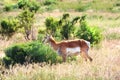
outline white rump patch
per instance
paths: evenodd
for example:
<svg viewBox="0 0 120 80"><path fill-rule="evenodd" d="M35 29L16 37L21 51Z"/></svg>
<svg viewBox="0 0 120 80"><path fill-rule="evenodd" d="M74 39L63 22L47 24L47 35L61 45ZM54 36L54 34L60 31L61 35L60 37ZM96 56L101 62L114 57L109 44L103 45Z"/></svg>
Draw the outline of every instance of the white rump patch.
<svg viewBox="0 0 120 80"><path fill-rule="evenodd" d="M90 49L90 42L89 41L85 41L87 44Z"/></svg>
<svg viewBox="0 0 120 80"><path fill-rule="evenodd" d="M69 56L70 54L70 56L73 55L80 54L80 47L76 47L74 48L66 48L67 55Z"/></svg>

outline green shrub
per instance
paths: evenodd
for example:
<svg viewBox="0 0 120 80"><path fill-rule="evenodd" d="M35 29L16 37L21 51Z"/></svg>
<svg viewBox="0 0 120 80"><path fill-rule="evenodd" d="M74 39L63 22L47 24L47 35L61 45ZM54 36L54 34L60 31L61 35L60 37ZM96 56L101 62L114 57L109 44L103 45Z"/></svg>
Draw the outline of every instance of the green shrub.
<svg viewBox="0 0 120 80"><path fill-rule="evenodd" d="M38 41L42 42L45 35L46 34L40 34L39 32L37 40L40 40Z"/></svg>
<svg viewBox="0 0 120 80"><path fill-rule="evenodd" d="M17 29L17 28L19 24L18 25L19 21L15 18L11 17L4 19L1 21L1 31L0 31L2 35L7 36L9 37L13 35Z"/></svg>
<svg viewBox="0 0 120 80"><path fill-rule="evenodd" d="M14 4L8 4L4 6L3 10L6 11L10 11L14 9L17 9L18 7L18 5Z"/></svg>
<svg viewBox="0 0 120 80"><path fill-rule="evenodd" d="M71 16L67 13L65 14L63 14L63 16L61 20L60 19L59 23L61 27L60 34L61 32L62 38L62 39L66 38L64 39L68 39L72 36L70 35L74 35L75 29L75 25L80 18L81 17L76 17L71 20L70 17Z"/></svg>
<svg viewBox="0 0 120 80"><path fill-rule="evenodd" d="M15 45L6 49L5 51L6 57L9 57L7 58L14 61L11 62L15 63L19 63L23 64L25 61L25 57L27 56L26 49L26 45L20 44L22 45ZM9 60L8 59L8 61L9 61Z"/></svg>
<svg viewBox="0 0 120 80"><path fill-rule="evenodd" d="M13 64L13 60L9 57L7 57L7 56L3 58L3 65L4 63L7 68L8 66Z"/></svg>
<svg viewBox="0 0 120 80"><path fill-rule="evenodd" d="M120 6L120 2L118 2L114 5L119 6Z"/></svg>
<svg viewBox="0 0 120 80"><path fill-rule="evenodd" d="M27 9L24 9L26 10L22 10L24 11L20 13L17 17L20 23L20 28L25 29L23 30L25 34L25 38L26 40L30 40L29 36L31 35L32 31L31 31L33 27L32 26L34 23L34 16L35 14ZM32 37L31 36L31 38L32 38Z"/></svg>
<svg viewBox="0 0 120 80"><path fill-rule="evenodd" d="M55 63L59 60L57 60L57 56L56 52L55 52L50 48L52 47L50 47L38 42L31 42L23 44L18 44L11 46L6 49L5 50L6 57L4 57L4 61L6 65L11 64L9 63L13 64L18 63L22 64L26 62L42 62L51 63Z"/></svg>
<svg viewBox="0 0 120 80"><path fill-rule="evenodd" d="M32 13L33 11L37 12L38 11L40 7L38 3L39 2L33 1L32 1L29 6L29 9Z"/></svg>
<svg viewBox="0 0 120 80"><path fill-rule="evenodd" d="M45 22L47 32L50 33L55 34L55 33L59 27L58 26L58 20L52 17L48 17Z"/></svg>
<svg viewBox="0 0 120 80"><path fill-rule="evenodd" d="M69 36L73 33L74 33L75 28L74 25L78 22L76 21L80 19L80 17L76 17L71 20L70 17L71 16L67 13L66 13L64 14L63 14L62 18L58 20L52 17L49 17L47 18L45 23L46 27L48 33L52 33L54 35L52 36L58 37L62 37L58 39L68 39L72 36Z"/></svg>
<svg viewBox="0 0 120 80"><path fill-rule="evenodd" d="M45 30L47 29L44 28L40 28L38 31L37 41L38 39L41 43L42 42L45 36L46 32Z"/></svg>
<svg viewBox="0 0 120 80"><path fill-rule="evenodd" d="M92 45L97 44L102 40L102 34L100 33L102 33L99 27L93 26L89 26L85 20L84 20L80 22L82 23L81 24L79 28L79 29L76 34L77 34L77 37L84 39L91 42Z"/></svg>
<svg viewBox="0 0 120 80"><path fill-rule="evenodd" d="M5 11L11 11L13 9L12 5L4 5L6 6L2 9Z"/></svg>
<svg viewBox="0 0 120 80"><path fill-rule="evenodd" d="M17 4L18 4L18 8L23 9L28 8L32 13L33 11L37 12L40 6L39 5L35 0L30 0L32 1L26 0L19 0Z"/></svg>

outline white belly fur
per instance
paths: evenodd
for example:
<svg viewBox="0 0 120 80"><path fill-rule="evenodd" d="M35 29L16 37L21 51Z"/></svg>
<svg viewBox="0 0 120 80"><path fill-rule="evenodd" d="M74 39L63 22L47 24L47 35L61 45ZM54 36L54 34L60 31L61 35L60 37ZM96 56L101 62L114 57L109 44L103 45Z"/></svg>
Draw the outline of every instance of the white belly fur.
<svg viewBox="0 0 120 80"><path fill-rule="evenodd" d="M76 47L74 48L66 48L67 55L73 55L77 53L80 53L80 47Z"/></svg>

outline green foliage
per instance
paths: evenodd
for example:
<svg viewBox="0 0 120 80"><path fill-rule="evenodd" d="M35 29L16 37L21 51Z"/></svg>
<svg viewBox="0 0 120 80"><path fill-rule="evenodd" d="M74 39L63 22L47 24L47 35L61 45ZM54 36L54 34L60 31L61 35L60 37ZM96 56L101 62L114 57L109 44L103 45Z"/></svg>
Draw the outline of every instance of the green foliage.
<svg viewBox="0 0 120 80"><path fill-rule="evenodd" d="M44 5L47 5L56 4L56 1L58 0L45 0Z"/></svg>
<svg viewBox="0 0 120 80"><path fill-rule="evenodd" d="M81 20L81 24L79 28L79 29L76 34L77 36L78 37L86 40L91 42L92 45L97 44L102 40L102 34L100 33L102 33L99 27L91 26L90 27L84 19L82 22Z"/></svg>
<svg viewBox="0 0 120 80"><path fill-rule="evenodd" d="M57 56L56 52L55 52L50 48L52 47L50 47L38 42L31 42L23 44L18 44L11 46L6 49L5 50L6 57L4 57L4 61L6 65L18 63L22 64L26 62L43 62L52 63L56 63L57 61Z"/></svg>
<svg viewBox="0 0 120 80"><path fill-rule="evenodd" d="M18 25L19 26L18 22L19 23L18 19L11 17L4 19L1 21L1 31L0 31L3 36L11 37L15 32L17 29Z"/></svg>
<svg viewBox="0 0 120 80"><path fill-rule="evenodd" d="M74 26L70 23L68 23L62 26L63 28L61 30L61 34L63 39L66 38L64 39L69 39L71 33L72 33Z"/></svg>
<svg viewBox="0 0 120 80"><path fill-rule="evenodd" d="M18 7L18 5L14 4L8 4L4 6L3 10L6 11L10 11L14 9L17 9Z"/></svg>
<svg viewBox="0 0 120 80"><path fill-rule="evenodd" d="M38 11L40 7L39 5L42 5L42 10L45 11L50 11L57 8L58 9L64 11L72 11L70 10L74 11L78 11L82 12L87 10L100 11L106 11L115 12L119 12L119 8L120 2L116 0L108 0L104 1L98 0L89 1L79 0L66 1L66 0L63 1L59 0L39 0L41 1L35 0L29 0L31 1L27 0L18 0L18 3L16 0L17 4L14 6L18 6L15 8L23 9L27 8L31 11L35 11L34 12ZM6 6L6 9L10 8L9 9L13 8L11 4L10 6ZM108 3L109 1L109 5Z"/></svg>
<svg viewBox="0 0 120 80"><path fill-rule="evenodd" d="M41 43L42 42L44 38L46 33L46 29L41 27L40 28L38 32L37 41L38 39Z"/></svg>
<svg viewBox="0 0 120 80"><path fill-rule="evenodd" d="M8 60L6 61L8 61L12 60L13 63L19 63L23 64L25 61L25 56L27 55L26 52L25 47L27 46L23 45L15 45L11 47L10 47L5 50L6 56L7 58L8 56ZM11 60L9 60L9 59L10 59Z"/></svg>
<svg viewBox="0 0 120 80"><path fill-rule="evenodd" d="M70 35L74 33L75 28L74 24L75 26L75 22L76 24L78 19L79 19L79 17L73 18L73 20L71 22L69 15L70 14L63 14L63 16L61 20L60 19L59 23L61 26L61 30L60 30L62 37L62 38L69 39L69 37L72 37Z"/></svg>
<svg viewBox="0 0 120 80"><path fill-rule="evenodd" d="M63 14L63 17L59 20L56 19L52 17L47 18L45 24L47 28L47 32L50 33L51 33L55 36L58 37L58 36L62 38L62 39L66 38L64 39L69 39L70 35L74 32L74 28L76 28L74 26L77 21L77 17L75 21L75 17L71 22L69 15L70 17L70 15L66 13L67 14Z"/></svg>
<svg viewBox="0 0 120 80"><path fill-rule="evenodd" d="M30 0L32 1L26 0L19 0L18 3L17 3L19 8L22 9L28 8L31 12L34 12L32 11L37 12L40 6L39 5L35 0Z"/></svg>
<svg viewBox="0 0 120 80"><path fill-rule="evenodd" d="M7 67L12 64L13 64L13 60L9 57L7 57L7 56L3 58L3 65L5 63L6 68Z"/></svg>
<svg viewBox="0 0 120 80"><path fill-rule="evenodd" d="M40 33L39 32L37 40L39 40L41 43L43 40L45 35Z"/></svg>
<svg viewBox="0 0 120 80"><path fill-rule="evenodd" d="M32 1L26 0L18 0L17 4L12 5L14 4L9 4L5 5L4 10L6 11L10 11L14 9L19 9L17 8L22 9L27 9L25 8L29 9L29 11L33 12L37 12L38 11L40 7L37 1L35 0L30 0Z"/></svg>
<svg viewBox="0 0 120 80"><path fill-rule="evenodd" d="M52 17L48 17L45 22L45 24L47 28L46 28L48 33L52 33L53 34L57 31L58 27L58 20L56 20L56 19Z"/></svg>
<svg viewBox="0 0 120 80"><path fill-rule="evenodd" d="M29 8L29 9L32 13L33 11L36 12L38 11L40 7L38 3L39 2L34 1L30 3Z"/></svg>
<svg viewBox="0 0 120 80"><path fill-rule="evenodd" d="M27 10L24 10L20 15L19 13L18 18L20 22L21 27L25 27L26 29L30 29L34 21L34 13L33 13L26 9Z"/></svg>
<svg viewBox="0 0 120 80"><path fill-rule="evenodd" d="M0 34L1 32L3 36L6 35L9 37L11 37L13 34L14 33L18 30L20 30L24 31L25 35L26 35L25 38L25 39L30 40L29 35L31 34L32 26L34 22L34 17L35 13L30 11L29 9L27 9L23 10L16 18L9 18L2 21L1 20L1 25L2 27L0 29L1 29Z"/></svg>
<svg viewBox="0 0 120 80"><path fill-rule="evenodd" d="M116 6L120 6L120 2L118 2L114 5Z"/></svg>
<svg viewBox="0 0 120 80"><path fill-rule="evenodd" d="M23 28L24 30L25 35L26 34L25 38L26 40L30 40L29 36L31 33L32 26L34 22L34 13L29 11L27 8L26 10L24 10L21 14L17 15L19 16L17 17L20 23L20 28Z"/></svg>
<svg viewBox="0 0 120 80"><path fill-rule="evenodd" d="M57 20L51 17L46 19L46 20L45 24L46 22L47 31L48 31L54 34L56 38L57 37L58 37L58 36L62 38L63 39L69 39L71 37L76 37L84 39L90 41L93 45L98 43L102 40L102 36L101 32L102 33L100 29L98 28L100 27L93 26L93 27L88 25L86 21L86 15L80 17L78 16L72 19L71 21L70 16L69 14L63 14L63 17L59 20ZM80 23L79 25L79 29L77 29L78 27L77 28L76 23L80 22L78 23ZM56 35L57 33L57 36Z"/></svg>
<svg viewBox="0 0 120 80"><path fill-rule="evenodd" d="M28 5L28 0L19 0L18 3L17 3L19 8L21 9Z"/></svg>
<svg viewBox="0 0 120 80"><path fill-rule="evenodd" d="M18 30L23 29L25 34L26 34L26 39L30 40L28 39L30 34L31 34L31 29L34 22L34 15L35 13L30 11L27 9L25 10L21 13L15 18L11 17L7 19L2 20L1 23L1 29L0 33L2 33L3 37L5 35L9 37L11 37L13 34L14 33Z"/></svg>
<svg viewBox="0 0 120 80"><path fill-rule="evenodd" d="M11 11L13 9L12 5L7 5L4 7L4 11Z"/></svg>

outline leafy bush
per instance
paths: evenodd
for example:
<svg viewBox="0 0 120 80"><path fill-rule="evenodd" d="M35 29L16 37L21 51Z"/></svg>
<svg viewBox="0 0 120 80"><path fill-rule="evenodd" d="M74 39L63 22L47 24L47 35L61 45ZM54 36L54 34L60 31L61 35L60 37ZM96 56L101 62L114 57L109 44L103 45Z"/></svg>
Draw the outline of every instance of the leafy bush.
<svg viewBox="0 0 120 80"><path fill-rule="evenodd" d="M15 32L16 31L19 24L18 25L19 21L15 18L11 17L4 19L1 21L1 31L0 31L3 36L7 36L8 37L12 36Z"/></svg>
<svg viewBox="0 0 120 80"><path fill-rule="evenodd" d="M46 33L46 29L41 27L40 28L38 32L37 41L38 39L41 43L42 42L44 38Z"/></svg>
<svg viewBox="0 0 120 80"><path fill-rule="evenodd" d="M38 42L31 42L23 44L18 44L11 46L6 49L5 50L6 57L4 57L4 61L6 65L11 64L19 63L22 64L26 62L44 62L51 63L55 63L59 60L57 60L57 56L56 52L55 52L50 48L52 47L50 47Z"/></svg>
<svg viewBox="0 0 120 80"><path fill-rule="evenodd" d="M31 40L30 39L29 37L32 32L31 30L33 29L31 29L34 22L34 17L35 13L30 11L29 9L27 9L23 10L16 18L11 17L3 20L2 22L1 20L1 26L0 30L1 28L0 34L1 32L3 36L6 35L9 37L11 37L13 34L14 33L19 29L21 28L21 31L24 31L25 35L25 39L27 40ZM32 36L31 38L32 40L34 36Z"/></svg>
<svg viewBox="0 0 120 80"><path fill-rule="evenodd" d="M42 42L45 36L44 34L40 34L39 32L37 40L40 40L38 41Z"/></svg>
<svg viewBox="0 0 120 80"><path fill-rule="evenodd" d="M3 10L6 11L10 11L14 9L17 9L18 7L18 5L14 4L16 5L10 4L8 4L4 6Z"/></svg>
<svg viewBox="0 0 120 80"><path fill-rule="evenodd" d="M11 11L13 9L12 5L5 5L4 10L5 11Z"/></svg>
<svg viewBox="0 0 120 80"><path fill-rule="evenodd" d="M0 33L4 36L11 37L17 30L21 29L22 31L22 28L25 34L25 39L30 40L29 36L31 33L31 29L34 22L34 14L36 13L32 12L31 13L28 9L24 9L26 10L22 10L24 11L20 13L16 18L12 17L8 17L7 19L3 19L1 22L1 28L0 29L1 29ZM32 38L33 40L33 37Z"/></svg>
<svg viewBox="0 0 120 80"><path fill-rule="evenodd" d="M32 13L33 11L37 12L40 6L39 5L35 0L30 1L28 0L19 0L17 4L18 4L18 8L23 9L28 8Z"/></svg>
<svg viewBox="0 0 120 80"><path fill-rule="evenodd" d="M120 6L120 2L118 2L114 5L119 6Z"/></svg>
<svg viewBox="0 0 120 80"><path fill-rule="evenodd" d="M81 24L79 28L79 29L76 34L77 36L78 37L86 40L91 42L92 45L97 44L102 40L102 35L100 30L99 27L91 26L90 27L84 19L82 22L81 20Z"/></svg>
<svg viewBox="0 0 120 80"><path fill-rule="evenodd" d="M45 24L47 28L47 32L50 33L52 33L55 37L59 37L58 36L62 38L62 39L66 38L64 39L69 39L70 35L74 32L75 28L74 26L76 22L77 24L77 21L80 17L73 18L73 20L70 20L70 16L67 12L66 14L63 14L62 18L58 20L52 17L48 17L46 20Z"/></svg>
<svg viewBox="0 0 120 80"><path fill-rule="evenodd" d="M3 58L3 65L4 63L7 68L9 65L13 65L13 61L9 56L8 58L7 56Z"/></svg>
<svg viewBox="0 0 120 80"><path fill-rule="evenodd" d="M21 14L17 15L19 16L17 17L20 22L20 26L23 27L27 27L24 29L30 29L30 28L34 22L33 18L34 20L34 13L33 13L26 9L27 10L24 10Z"/></svg>
<svg viewBox="0 0 120 80"><path fill-rule="evenodd" d="M34 22L34 13L29 11L28 9L24 10L23 12L17 16L18 19L20 23L20 28L23 28L24 29L25 37L26 40L30 40L30 38L29 37L32 31L31 30L32 26Z"/></svg>
<svg viewBox="0 0 120 80"><path fill-rule="evenodd" d="M33 11L37 12L38 11L40 7L38 3L39 2L33 1L32 1L29 6L29 9L32 13Z"/></svg>
<svg viewBox="0 0 120 80"><path fill-rule="evenodd" d="M56 19L52 17L48 17L45 22L46 28L48 33L53 33L54 35L57 30L58 28L58 20L56 20Z"/></svg>
<svg viewBox="0 0 120 80"><path fill-rule="evenodd" d="M67 14L63 14L63 16L61 20L60 19L59 23L61 27L60 34L61 32L62 38L62 39L66 38L64 39L69 39L71 36L71 34L74 34L75 30L75 25L80 18L81 17L76 17L71 20L70 19L70 15L66 13Z"/></svg>

